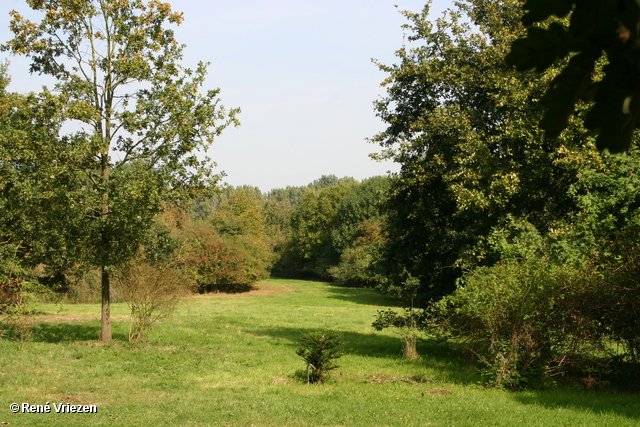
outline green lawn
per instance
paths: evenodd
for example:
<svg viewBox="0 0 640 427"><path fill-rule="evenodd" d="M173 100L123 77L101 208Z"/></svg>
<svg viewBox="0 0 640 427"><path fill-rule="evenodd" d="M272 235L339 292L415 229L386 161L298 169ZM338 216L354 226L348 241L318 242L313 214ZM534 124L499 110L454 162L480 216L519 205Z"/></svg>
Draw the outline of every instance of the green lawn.
<svg viewBox="0 0 640 427"><path fill-rule="evenodd" d="M377 310L397 305L396 301L370 290L342 288L324 283L273 279L260 283L260 290L245 295L198 296L183 302L175 316L154 328L148 345L127 343L127 305L113 305L114 342L106 344L99 342L99 305L40 305L36 334L31 342L0 341L0 424L14 426L36 425L215 426L514 426L636 426L640 424L640 395L570 389L513 393L481 387L473 368L444 346L419 346L423 360L409 363L401 358L401 342L390 332L375 332L370 325ZM306 384L296 379L296 371L304 369L304 362L295 353L301 333L327 328L341 332L348 344L334 380L323 386ZM96 405L98 414L64 414L50 413L11 413L9 404L27 402L33 405L55 404Z"/></svg>

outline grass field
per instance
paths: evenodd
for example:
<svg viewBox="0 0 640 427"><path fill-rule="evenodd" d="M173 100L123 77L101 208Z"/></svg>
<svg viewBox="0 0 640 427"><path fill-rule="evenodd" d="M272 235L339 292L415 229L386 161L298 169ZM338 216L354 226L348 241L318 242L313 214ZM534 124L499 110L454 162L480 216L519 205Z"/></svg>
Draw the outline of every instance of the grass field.
<svg viewBox="0 0 640 427"><path fill-rule="evenodd" d="M112 343L99 343L99 305L38 305L37 329L31 342L0 341L0 425L23 426L91 425L128 426L512 426L640 426L640 395L567 389L515 393L481 387L476 371L446 347L423 344L418 348L423 358L417 362L403 361L399 339L390 332L375 332L370 325L377 310L398 305L395 300L367 289L341 288L324 283L272 279L260 283L258 290L242 295L204 295L185 300L174 317L156 326L147 345L127 343L127 306L119 303L112 306L114 339ZM305 384L295 374L304 369L304 362L295 352L300 334L325 328L341 332L347 343L345 355L338 362L340 366L331 382L322 386ZM10 403L51 404L52 413L11 413ZM56 413L52 404L96 405L97 413L82 414Z"/></svg>

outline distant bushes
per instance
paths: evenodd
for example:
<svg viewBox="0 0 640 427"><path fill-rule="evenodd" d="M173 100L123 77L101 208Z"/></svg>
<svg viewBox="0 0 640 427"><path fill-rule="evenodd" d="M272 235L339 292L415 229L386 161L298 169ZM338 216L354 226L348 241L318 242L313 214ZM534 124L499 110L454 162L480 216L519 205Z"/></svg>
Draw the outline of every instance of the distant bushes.
<svg viewBox="0 0 640 427"><path fill-rule="evenodd" d="M184 262L191 270L194 275L196 284L196 292L227 292L231 293L248 291L256 281L268 277L270 254L267 248L252 240L250 236L221 236L213 229L205 224L195 225L184 231L185 244L186 248Z"/></svg>

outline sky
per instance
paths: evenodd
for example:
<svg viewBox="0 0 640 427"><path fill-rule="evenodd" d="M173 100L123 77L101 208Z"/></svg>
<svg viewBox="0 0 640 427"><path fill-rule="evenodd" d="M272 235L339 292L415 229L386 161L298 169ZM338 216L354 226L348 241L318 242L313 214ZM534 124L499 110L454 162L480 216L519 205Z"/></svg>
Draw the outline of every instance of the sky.
<svg viewBox="0 0 640 427"><path fill-rule="evenodd" d="M379 85L387 76L372 63L372 58L389 65L397 62L393 52L402 47L406 31L401 26L408 22L397 10L421 11L425 0L183 0L171 2L173 9L184 12L184 21L175 31L178 42L185 44L184 64L193 68L200 61L210 62L205 89L220 88L221 103L227 107L241 107L240 127L227 129L217 138L208 154L218 165L217 172L225 172L224 182L234 186L249 185L258 187L264 192L277 188L306 185L323 175L350 176L359 180L400 170L393 162L379 163L369 158L369 153L380 152L380 147L366 141L386 127L375 115L372 102L384 96L385 90ZM37 90L44 84L53 87L53 81L29 73L27 60L0 52L0 60L10 60L9 74L12 80L9 90L22 93ZM0 10L0 44L10 39L8 12L13 9L33 19L24 0L3 0ZM448 0L434 0L430 16L438 17L452 2Z"/></svg>

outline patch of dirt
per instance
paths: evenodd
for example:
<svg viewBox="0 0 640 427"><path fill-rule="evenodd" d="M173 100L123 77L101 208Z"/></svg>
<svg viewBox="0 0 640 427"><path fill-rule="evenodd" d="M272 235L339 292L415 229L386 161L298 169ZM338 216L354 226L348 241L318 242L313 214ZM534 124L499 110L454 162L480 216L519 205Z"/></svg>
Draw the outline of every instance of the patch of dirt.
<svg viewBox="0 0 640 427"><path fill-rule="evenodd" d="M274 378L273 377L272 382L277 383L288 383L292 381L292 379L290 378L283 378L279 377L281 378Z"/></svg>
<svg viewBox="0 0 640 427"><path fill-rule="evenodd" d="M84 313L80 314L76 313L53 313L39 314L34 316L34 320L38 322L53 323L57 323L64 322L68 323L85 322L100 321L101 312L97 312L95 313ZM111 315L111 321L130 321L130 316L128 315Z"/></svg>
<svg viewBox="0 0 640 427"><path fill-rule="evenodd" d="M401 382L413 384L429 383L432 381L424 378L418 378L414 377L410 378L391 376L389 376L382 374L378 375L371 375L369 378L371 382L376 383L390 383Z"/></svg>

